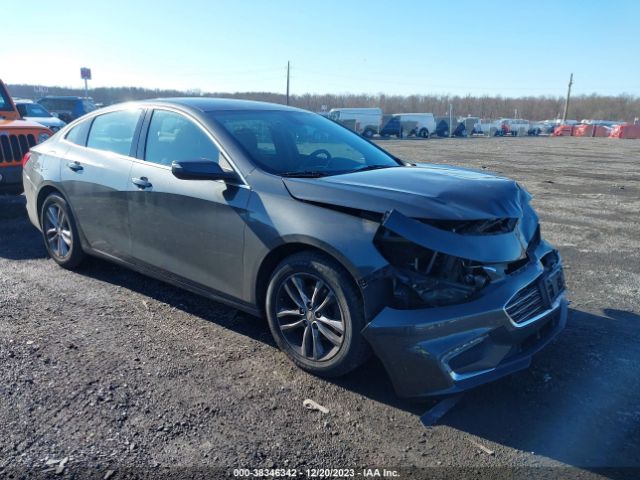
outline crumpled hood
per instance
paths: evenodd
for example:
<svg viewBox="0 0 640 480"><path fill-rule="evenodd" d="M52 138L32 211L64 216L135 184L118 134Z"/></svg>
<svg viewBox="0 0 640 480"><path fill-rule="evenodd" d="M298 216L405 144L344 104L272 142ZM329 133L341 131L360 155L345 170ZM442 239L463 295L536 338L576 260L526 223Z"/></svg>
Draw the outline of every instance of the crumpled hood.
<svg viewBox="0 0 640 480"><path fill-rule="evenodd" d="M414 167L391 168L318 178L283 178L284 184L293 197L300 200L382 213L395 210L408 217L430 219L467 220L477 220L497 218L520 218L530 195L512 180L476 171L446 166L422 164Z"/></svg>

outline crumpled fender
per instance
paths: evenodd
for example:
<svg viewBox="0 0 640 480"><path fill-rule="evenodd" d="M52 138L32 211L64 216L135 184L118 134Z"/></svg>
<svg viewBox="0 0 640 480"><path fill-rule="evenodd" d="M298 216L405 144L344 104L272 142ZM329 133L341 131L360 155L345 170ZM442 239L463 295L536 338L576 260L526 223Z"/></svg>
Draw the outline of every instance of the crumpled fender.
<svg viewBox="0 0 640 480"><path fill-rule="evenodd" d="M531 228L529 215L521 217L513 231L507 233L487 235L474 235L460 234L440 229L410 218L395 210L393 210L385 215L382 224L385 228L418 245L445 254L484 263L500 263L514 261L524 257L529 243L535 231Z"/></svg>

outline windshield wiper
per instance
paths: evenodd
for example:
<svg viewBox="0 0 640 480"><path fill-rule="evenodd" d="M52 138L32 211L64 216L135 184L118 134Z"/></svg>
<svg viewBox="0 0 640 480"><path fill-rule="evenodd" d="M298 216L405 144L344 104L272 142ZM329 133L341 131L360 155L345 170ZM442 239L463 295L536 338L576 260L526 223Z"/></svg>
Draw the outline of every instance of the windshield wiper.
<svg viewBox="0 0 640 480"><path fill-rule="evenodd" d="M353 173L365 171L383 169L387 168L391 168L398 165L365 165L367 166L360 167L354 170L342 172L345 173Z"/></svg>
<svg viewBox="0 0 640 480"><path fill-rule="evenodd" d="M305 171L295 171L280 173L279 175L282 177L290 177L311 178L315 178L322 177L328 175L328 172L307 170Z"/></svg>

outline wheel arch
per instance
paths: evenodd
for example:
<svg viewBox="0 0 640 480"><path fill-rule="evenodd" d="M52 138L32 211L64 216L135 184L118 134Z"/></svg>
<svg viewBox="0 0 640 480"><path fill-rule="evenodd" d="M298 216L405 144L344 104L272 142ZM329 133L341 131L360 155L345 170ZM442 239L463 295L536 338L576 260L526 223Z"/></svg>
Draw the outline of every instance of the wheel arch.
<svg viewBox="0 0 640 480"><path fill-rule="evenodd" d="M286 258L297 253L305 251L314 252L328 257L342 267L351 279L363 302L364 302L363 293L357 280L357 276L354 271L354 267L348 264L343 257L333 253L326 248L316 245L297 240L279 245L270 251L263 259L259 266L255 284L255 297L256 305L260 311L264 312L265 308L266 294L270 278L273 272L280 262Z"/></svg>
<svg viewBox="0 0 640 480"><path fill-rule="evenodd" d="M67 196L62 189L61 189L56 185L48 183L42 186L38 192L36 198L36 212L35 212L39 228L42 229L42 221L41 214L43 203L48 196L53 193L59 194L67 203L68 208L71 210L71 213L76 221L76 228L78 232L79 239L83 249L88 252L89 248L89 244L83 231L81 226L77 221L77 217L75 213L74 208L70 203Z"/></svg>
<svg viewBox="0 0 640 480"><path fill-rule="evenodd" d="M42 226L42 221L41 214L43 204L46 198L53 193L57 193L66 200L68 205L68 200L62 191L58 188L50 184L46 184L39 190L36 199L36 213L39 225Z"/></svg>

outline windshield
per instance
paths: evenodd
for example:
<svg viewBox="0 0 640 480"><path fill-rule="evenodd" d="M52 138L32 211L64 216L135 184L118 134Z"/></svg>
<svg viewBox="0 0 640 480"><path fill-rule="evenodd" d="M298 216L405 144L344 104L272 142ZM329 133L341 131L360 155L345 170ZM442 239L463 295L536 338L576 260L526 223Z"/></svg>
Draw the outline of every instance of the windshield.
<svg viewBox="0 0 640 480"><path fill-rule="evenodd" d="M0 111L3 110L8 111L12 111L13 109L7 96L1 87L0 88Z"/></svg>
<svg viewBox="0 0 640 480"><path fill-rule="evenodd" d="M400 166L391 156L354 133L324 117L312 113L291 111L241 111L208 112L210 116L228 132L246 152L258 167L268 172L285 176L318 176L348 173L359 170Z"/></svg>
<svg viewBox="0 0 640 480"><path fill-rule="evenodd" d="M45 108L38 104L34 103L25 103L17 105L17 106L22 116L27 117L38 117L43 118L52 116Z"/></svg>

